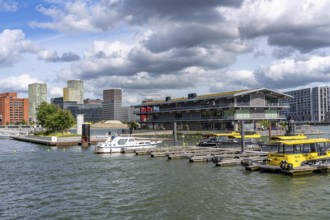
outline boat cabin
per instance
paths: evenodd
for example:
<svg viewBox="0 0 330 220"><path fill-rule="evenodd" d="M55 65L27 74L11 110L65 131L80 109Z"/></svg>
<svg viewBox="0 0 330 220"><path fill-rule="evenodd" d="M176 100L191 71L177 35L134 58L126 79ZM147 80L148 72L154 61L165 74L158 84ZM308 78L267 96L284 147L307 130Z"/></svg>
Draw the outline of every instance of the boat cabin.
<svg viewBox="0 0 330 220"><path fill-rule="evenodd" d="M272 152L268 154L267 165L279 166L290 169L293 168L298 167L304 164L314 164L319 161L328 160L330 159L330 140L325 138L317 138L313 139L291 140L283 141L279 141L278 148L277 152Z"/></svg>

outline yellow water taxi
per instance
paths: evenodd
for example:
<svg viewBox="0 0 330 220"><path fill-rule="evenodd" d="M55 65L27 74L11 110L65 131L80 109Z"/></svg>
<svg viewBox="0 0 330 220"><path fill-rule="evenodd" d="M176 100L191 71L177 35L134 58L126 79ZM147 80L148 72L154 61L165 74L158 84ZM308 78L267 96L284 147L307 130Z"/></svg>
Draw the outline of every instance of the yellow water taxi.
<svg viewBox="0 0 330 220"><path fill-rule="evenodd" d="M284 135L272 136L268 142L266 143L261 143L260 145L260 149L263 151L270 152L279 150L278 149L278 145L281 144L282 141L297 140L302 140L307 138L307 136L303 134L299 134L295 135Z"/></svg>
<svg viewBox="0 0 330 220"><path fill-rule="evenodd" d="M267 166L272 167L277 167L284 170L288 170L296 168L305 165L314 165L324 163L330 161L330 140L325 138L316 138L312 139L290 140L279 141L278 148L277 152L272 152L268 153L266 164L263 168L267 168Z"/></svg>
<svg viewBox="0 0 330 220"><path fill-rule="evenodd" d="M306 139L307 137L306 135L302 134L299 134L295 135L283 135L273 136L270 138L270 142L284 141L291 140L299 140Z"/></svg>

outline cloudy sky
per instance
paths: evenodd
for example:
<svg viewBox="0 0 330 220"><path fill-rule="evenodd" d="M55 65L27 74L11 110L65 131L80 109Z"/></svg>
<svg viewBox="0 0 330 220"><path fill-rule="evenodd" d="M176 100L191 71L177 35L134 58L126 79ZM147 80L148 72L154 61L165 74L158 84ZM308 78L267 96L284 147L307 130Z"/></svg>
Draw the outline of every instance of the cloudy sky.
<svg viewBox="0 0 330 220"><path fill-rule="evenodd" d="M330 84L330 1L324 0L161 0L0 0L0 92L18 92L19 97L27 97L28 83L41 82L48 83L48 99L61 96L67 80L78 79L84 80L85 98L102 99L102 89L122 88L124 92L124 105L138 104L145 98L162 99L167 96L182 97L190 93L205 94L249 88L265 87L276 90L283 91L313 86Z"/></svg>

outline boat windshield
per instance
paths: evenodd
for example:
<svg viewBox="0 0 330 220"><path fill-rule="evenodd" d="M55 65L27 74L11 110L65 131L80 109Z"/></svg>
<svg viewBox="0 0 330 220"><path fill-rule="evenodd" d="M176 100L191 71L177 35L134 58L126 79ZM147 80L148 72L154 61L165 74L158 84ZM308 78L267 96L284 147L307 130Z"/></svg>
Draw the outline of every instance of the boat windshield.
<svg viewBox="0 0 330 220"><path fill-rule="evenodd" d="M278 148L278 153L296 154L307 153L311 153L316 152L321 155L325 155L327 150L329 150L329 143L323 142L319 142L321 143L315 143L297 144L293 144L289 145L285 144L280 145L279 150Z"/></svg>
<svg viewBox="0 0 330 220"><path fill-rule="evenodd" d="M120 139L118 142L119 145L125 145L128 139Z"/></svg>

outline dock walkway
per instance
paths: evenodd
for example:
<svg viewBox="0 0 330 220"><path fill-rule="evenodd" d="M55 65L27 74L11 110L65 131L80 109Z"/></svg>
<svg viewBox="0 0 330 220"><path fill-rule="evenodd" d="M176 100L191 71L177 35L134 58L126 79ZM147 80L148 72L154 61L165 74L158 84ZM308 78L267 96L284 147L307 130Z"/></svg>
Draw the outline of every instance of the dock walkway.
<svg viewBox="0 0 330 220"><path fill-rule="evenodd" d="M55 137L50 137L34 136L30 135L26 136L24 135L20 135L18 136L11 136L10 138L14 139L14 140L27 142L45 145L50 146L74 146L81 145L81 137L63 137L59 138ZM98 142L105 141L107 137L108 136L92 136L90 142L92 144L97 144Z"/></svg>

